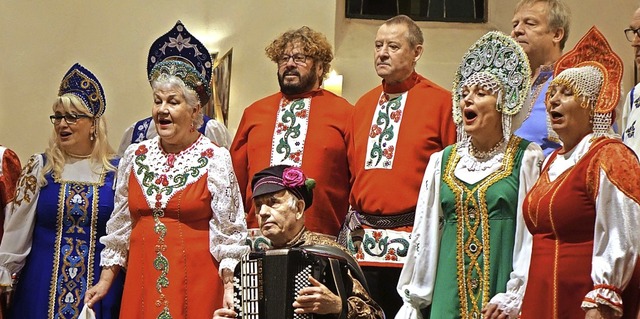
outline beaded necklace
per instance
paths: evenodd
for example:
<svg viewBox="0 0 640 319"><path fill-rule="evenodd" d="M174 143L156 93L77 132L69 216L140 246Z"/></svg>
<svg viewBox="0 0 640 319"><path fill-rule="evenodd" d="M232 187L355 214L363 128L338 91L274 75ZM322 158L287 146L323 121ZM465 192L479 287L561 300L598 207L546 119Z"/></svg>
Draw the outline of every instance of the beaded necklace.
<svg viewBox="0 0 640 319"><path fill-rule="evenodd" d="M69 152L65 152L67 155L73 158L84 159L90 158L92 155L93 154L82 155L74 154Z"/></svg>
<svg viewBox="0 0 640 319"><path fill-rule="evenodd" d="M502 138L499 142L495 144L492 148L487 151L480 151L475 147L471 141L469 141L469 154L477 159L481 160L490 158L496 155L497 154L499 150L501 150L506 140L506 139Z"/></svg>

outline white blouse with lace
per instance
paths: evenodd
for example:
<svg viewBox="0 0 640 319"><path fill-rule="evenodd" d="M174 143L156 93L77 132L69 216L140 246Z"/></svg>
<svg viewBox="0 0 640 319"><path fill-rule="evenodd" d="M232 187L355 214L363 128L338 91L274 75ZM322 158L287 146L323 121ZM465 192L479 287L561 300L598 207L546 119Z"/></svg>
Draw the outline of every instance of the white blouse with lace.
<svg viewBox="0 0 640 319"><path fill-rule="evenodd" d="M441 206L440 193L442 181L441 170L444 150L431 156L423 178L417 204L412 236L408 256L412 256L404 266L397 287L398 292L403 299L404 304L394 318L411 319L422 318L420 310L431 304L434 289L442 229L439 226L444 213ZM496 295L491 301L506 313L518 314L524 293L530 260L532 243L532 237L527 228L523 218L522 205L527 192L535 183L539 175L539 170L543 157L541 149L536 143L530 143L524 152L519 174L518 202L516 229L513 251L513 270L507 283L507 292ZM455 177L468 184L474 184L484 179L501 168L501 161L504 156L504 150L499 151L489 158L479 162L469 154L468 143L460 143L457 153L461 158L454 171ZM419 234L414 231L423 230Z"/></svg>
<svg viewBox="0 0 640 319"><path fill-rule="evenodd" d="M230 154L227 150L214 144L207 138L201 136L191 146L177 154L166 153L161 149L159 137L130 146L125 152L119 167L114 211L107 225L107 235L99 240L106 246L102 253L101 266L119 265L126 268L132 224L128 202L129 175L133 173L143 191L146 200L150 208L164 209L173 195L199 180L206 175L208 189L211 195L211 209L213 213L209 225L209 249L212 255L220 264L220 272L224 269L233 270L240 259L249 249L244 244L247 233L244 211L239 188L233 169Z"/></svg>

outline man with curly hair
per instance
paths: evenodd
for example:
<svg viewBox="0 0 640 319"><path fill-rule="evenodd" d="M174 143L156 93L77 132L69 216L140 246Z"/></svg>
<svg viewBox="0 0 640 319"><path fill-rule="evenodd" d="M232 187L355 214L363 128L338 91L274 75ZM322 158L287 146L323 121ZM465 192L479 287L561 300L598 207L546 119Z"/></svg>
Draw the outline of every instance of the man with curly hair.
<svg viewBox="0 0 640 319"><path fill-rule="evenodd" d="M252 201L251 178L261 168L282 164L300 167L317 180L319 185L315 192L314 204L306 213L306 226L311 231L336 237L348 209L349 179L346 145L347 141L346 126L354 108L344 99L320 87L329 69L333 57L332 48L324 35L303 25L300 29L286 31L265 48L267 57L276 64L280 91L255 102L245 109L231 148L231 155L247 212L247 221L252 249L258 249L266 240L260 235Z"/></svg>

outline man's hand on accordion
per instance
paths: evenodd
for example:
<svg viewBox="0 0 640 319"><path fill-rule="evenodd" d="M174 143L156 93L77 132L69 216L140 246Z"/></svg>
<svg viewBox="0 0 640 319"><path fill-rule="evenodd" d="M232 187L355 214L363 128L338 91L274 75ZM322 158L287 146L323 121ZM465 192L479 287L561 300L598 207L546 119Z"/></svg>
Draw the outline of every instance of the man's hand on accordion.
<svg viewBox="0 0 640 319"><path fill-rule="evenodd" d="M339 296L332 293L329 289L314 278L310 276L309 279L312 286L301 289L293 305L295 313L300 314L310 313L321 314L339 314L342 310L342 302Z"/></svg>

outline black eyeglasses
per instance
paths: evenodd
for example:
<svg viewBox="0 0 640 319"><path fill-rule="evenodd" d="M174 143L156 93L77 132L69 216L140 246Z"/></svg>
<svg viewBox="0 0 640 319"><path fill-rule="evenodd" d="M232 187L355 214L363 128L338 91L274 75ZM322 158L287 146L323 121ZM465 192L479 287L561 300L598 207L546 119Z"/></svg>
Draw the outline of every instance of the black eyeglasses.
<svg viewBox="0 0 640 319"><path fill-rule="evenodd" d="M631 42L633 41L635 36L636 36L640 37L640 27L639 29L627 28L629 29L625 29L624 31L626 38L629 42Z"/></svg>
<svg viewBox="0 0 640 319"><path fill-rule="evenodd" d="M67 124L74 124L81 118L92 118L91 116L83 114L78 114L69 113L65 114L57 114L49 116L50 120L52 124L60 124L63 118L65 120Z"/></svg>
<svg viewBox="0 0 640 319"><path fill-rule="evenodd" d="M287 64L290 59L293 59L294 63L298 65L304 65L307 59L307 56L302 54L295 54L291 56L289 55L284 55L279 57L277 61L279 65L283 65Z"/></svg>

